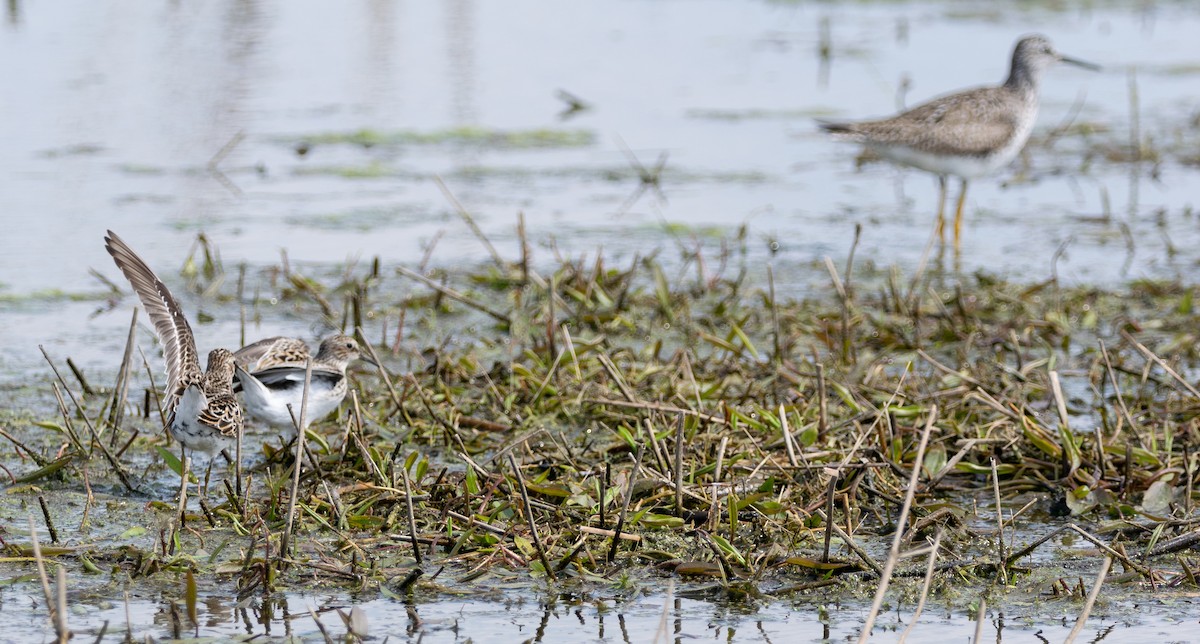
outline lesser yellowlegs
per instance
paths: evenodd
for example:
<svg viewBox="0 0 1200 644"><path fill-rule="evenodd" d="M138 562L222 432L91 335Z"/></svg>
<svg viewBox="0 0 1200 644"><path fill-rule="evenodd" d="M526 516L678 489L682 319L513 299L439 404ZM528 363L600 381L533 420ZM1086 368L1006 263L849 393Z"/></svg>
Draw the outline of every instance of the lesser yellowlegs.
<svg viewBox="0 0 1200 644"><path fill-rule="evenodd" d="M252 416L276 428L294 428L300 415L307 358L310 354L309 348L303 340L283 337L274 337L258 341L239 350L234 354L238 365L236 387L242 391L246 409ZM362 356L357 342L351 337L339 334L325 337L313 359L305 423L320 419L332 412L341 402L347 393L346 370L350 362L359 359L375 364L371 360Z"/></svg>
<svg viewBox="0 0 1200 644"><path fill-rule="evenodd" d="M180 307L165 285L139 256L115 233L107 231L106 248L135 291L152 323L163 349L167 375L164 411L167 415L166 426L172 435L184 448L211 453L218 451L239 435L243 427L241 409L233 393L234 355L226 349L215 349L208 354L207 370L201 372L193 333Z"/></svg>
<svg viewBox="0 0 1200 644"><path fill-rule="evenodd" d="M822 122L819 127L844 139L859 142L893 162L922 169L938 175L939 187L937 230L942 234L948 175L960 176L962 184L955 212L954 237L956 248L960 237L963 209L969 180L987 175L1008 164L1020 151L1029 137L1036 119L1039 103L1038 91L1042 72L1054 63L1062 62L1098 71L1099 66L1059 54L1045 37L1031 34L1020 39L1014 48L1008 79L1001 85L976 88L943 96L887 119L856 122Z"/></svg>

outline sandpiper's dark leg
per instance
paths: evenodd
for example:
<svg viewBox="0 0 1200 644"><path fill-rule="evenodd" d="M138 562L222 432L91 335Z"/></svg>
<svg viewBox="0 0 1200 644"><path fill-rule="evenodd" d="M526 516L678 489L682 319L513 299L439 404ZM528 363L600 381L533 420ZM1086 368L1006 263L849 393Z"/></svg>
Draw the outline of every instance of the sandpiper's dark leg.
<svg viewBox="0 0 1200 644"><path fill-rule="evenodd" d="M202 499L207 499L207 495L213 464L216 460L215 456L209 459L208 466L205 473L204 482L201 488L200 497Z"/></svg>
<svg viewBox="0 0 1200 644"><path fill-rule="evenodd" d="M190 459L187 453L187 449L181 444L181 480L179 496L178 519L180 529L184 526L185 522L187 491L190 466Z"/></svg>
<svg viewBox="0 0 1200 644"><path fill-rule="evenodd" d="M961 189L955 213L954 228L954 243L956 248L958 248L961 235L962 220L964 207L968 184L968 180L963 177Z"/></svg>
<svg viewBox="0 0 1200 644"><path fill-rule="evenodd" d="M243 431L238 431L236 435L236 443L235 456L236 460L234 464L235 468L235 484L236 494L240 499L242 492L242 473L241 464Z"/></svg>
<svg viewBox="0 0 1200 644"><path fill-rule="evenodd" d="M935 230L940 241L944 243L944 212L947 193L947 179L945 175L938 175L938 185L939 189L936 228Z"/></svg>

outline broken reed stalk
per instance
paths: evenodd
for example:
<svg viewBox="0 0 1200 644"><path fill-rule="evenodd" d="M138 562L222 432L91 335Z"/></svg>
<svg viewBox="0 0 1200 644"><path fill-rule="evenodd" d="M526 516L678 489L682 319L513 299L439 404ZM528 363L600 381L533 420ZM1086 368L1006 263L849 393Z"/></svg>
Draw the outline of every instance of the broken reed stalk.
<svg viewBox="0 0 1200 644"><path fill-rule="evenodd" d="M510 316L495 310L449 287L443 286L419 273L398 265L396 269L400 274L415 280L451 299L482 312L507 325L511 324Z"/></svg>
<svg viewBox="0 0 1200 644"><path fill-rule="evenodd" d="M55 626L58 644L67 644L72 635L68 627L67 620L67 602L66 593L67 589L66 574L65 568L61 565L56 568L56 622Z"/></svg>
<svg viewBox="0 0 1200 644"><path fill-rule="evenodd" d="M778 409L785 449L791 467L798 467L799 463L797 458L797 454L784 405L780 403Z"/></svg>
<svg viewBox="0 0 1200 644"><path fill-rule="evenodd" d="M1149 568L1134 561L1129 557L1122 553L1115 550L1100 539L1073 523L1065 526L1065 529L1072 530L1092 543L1111 557L1121 561L1124 566L1137 572L1142 575L1153 584L1154 580L1153 571Z"/></svg>
<svg viewBox="0 0 1200 644"><path fill-rule="evenodd" d="M1140 441L1141 439L1137 429L1137 426L1124 401L1122 392L1119 384L1117 380L1115 371L1112 366L1109 354L1106 345L1103 340L1099 340L1099 347L1105 364L1105 368L1111 385L1112 385L1119 410L1130 430Z"/></svg>
<svg viewBox="0 0 1200 644"><path fill-rule="evenodd" d="M641 403L626 383L624 377L620 372L612 361L610 357L603 353L599 353L596 357L604 369L616 384L622 395L628 402L635 405Z"/></svg>
<svg viewBox="0 0 1200 644"><path fill-rule="evenodd" d="M523 211L518 211L517 234L520 241L520 267L523 283L528 284L530 279L530 271L529 267L530 261L530 253L528 240L525 223L525 217Z"/></svg>
<svg viewBox="0 0 1200 644"><path fill-rule="evenodd" d="M835 266L831 258L827 255L824 260L836 292L839 298L841 314L841 332L840 357L843 364L848 363L850 350L849 325L849 305L848 294Z"/></svg>
<svg viewBox="0 0 1200 644"><path fill-rule="evenodd" d="M521 472L514 455L510 452L508 458L517 481L531 535L540 561L546 574L552 581L556 579L553 567L551 567L538 531L530 498Z"/></svg>
<svg viewBox="0 0 1200 644"><path fill-rule="evenodd" d="M244 296L245 278L247 268L245 262L239 264L238 268L237 291L237 300L239 304L239 346L246 346L246 309Z"/></svg>
<svg viewBox="0 0 1200 644"><path fill-rule="evenodd" d="M678 517L683 517L684 513L683 502L683 464L684 442L684 416L680 414L677 418L675 437L674 466L674 496L676 513Z"/></svg>
<svg viewBox="0 0 1200 644"><path fill-rule="evenodd" d="M1064 640L1064 644L1072 644L1084 627L1113 562L1112 556L1107 556L1103 561L1101 568L1093 585L1087 597L1083 607L1072 630Z"/></svg>
<svg viewBox="0 0 1200 644"><path fill-rule="evenodd" d="M123 416L124 408L123 401L126 400L132 355L136 339L136 325L138 314L138 308L134 307L132 315L124 353L118 372L117 380L113 388L109 417L109 424L115 430L120 427Z"/></svg>
<svg viewBox="0 0 1200 644"><path fill-rule="evenodd" d="M650 418L645 418L645 426L658 467L658 470L664 478L669 472L665 455L662 447L659 442L655 432L653 423Z"/></svg>
<svg viewBox="0 0 1200 644"><path fill-rule="evenodd" d="M1165 362L1159 357L1138 341L1123 328L1120 332L1122 337L1136 348L1148 359L1156 364L1166 371L1171 377L1179 383L1195 398L1200 400L1200 392Z"/></svg>
<svg viewBox="0 0 1200 644"><path fill-rule="evenodd" d="M1135 65L1128 70L1128 90L1130 114L1130 151L1132 155L1132 159L1135 163L1143 160L1143 149L1140 122L1140 105L1137 78L1137 69Z"/></svg>
<svg viewBox="0 0 1200 644"><path fill-rule="evenodd" d="M770 304L769 308L771 315L773 342L773 362L777 365L781 365L784 359L781 338L781 328L779 319L772 265L768 262L767 269L768 289Z"/></svg>
<svg viewBox="0 0 1200 644"><path fill-rule="evenodd" d="M1185 497L1184 502L1185 516L1191 516L1192 510L1192 496L1194 484L1194 465L1189 446L1186 443L1183 447L1184 460L1185 486Z"/></svg>
<svg viewBox="0 0 1200 644"><path fill-rule="evenodd" d="M815 514L831 527L834 533L838 535L844 542L847 547L857 556L877 575L882 577L885 568L877 562L861 547L855 542L852 536L834 522L822 509L818 509Z"/></svg>
<svg viewBox="0 0 1200 644"><path fill-rule="evenodd" d="M1004 531L1004 521L998 477L997 464L996 457L990 459L994 498L996 507L998 535L997 540L998 561L1002 563L1006 561L1005 556ZM1007 567L1001 564L1000 571L1001 579L1003 583L1007 584Z"/></svg>
<svg viewBox="0 0 1200 644"><path fill-rule="evenodd" d="M982 641L983 626L985 622L987 607L987 601L985 596L981 596L979 602L976 622L976 626L972 640L972 644L980 644Z"/></svg>
<svg viewBox="0 0 1200 644"><path fill-rule="evenodd" d="M850 333L850 312L852 303L853 291L851 286L853 265L856 250L861 238L862 227L861 223L856 223L853 241L848 256L845 271L845 278L839 289L842 300L841 332L842 336L842 358L844 363L850 363L854 351L854 345ZM836 271L833 276L836 281Z"/></svg>
<svg viewBox="0 0 1200 644"><path fill-rule="evenodd" d="M363 341L360 346L365 350L375 366L377 371L384 382L390 398L396 406L398 410L402 408L404 399L398 394L386 368L370 343L366 341L366 337L361 327L357 327L356 333Z"/></svg>
<svg viewBox="0 0 1200 644"><path fill-rule="evenodd" d="M86 379L82 371L69 356L66 360L67 365L75 376L80 385L85 395L93 395L94 391Z"/></svg>
<svg viewBox="0 0 1200 644"><path fill-rule="evenodd" d="M327 644L335 644L333 639L329 635L325 626L311 606L312 605L306 605L309 614L312 618Z"/></svg>
<svg viewBox="0 0 1200 644"><path fill-rule="evenodd" d="M174 523L172 523L167 546L169 554L175 554L178 541L178 531L185 527L187 491L191 461L191 457L187 452L187 448L180 443L181 456L180 463L180 488L178 498L178 505Z"/></svg>
<svg viewBox="0 0 1200 644"><path fill-rule="evenodd" d="M830 475L830 479L827 490L825 514L828 518L825 522L825 530L823 554L822 562L828 563L831 545L832 531L834 525L832 520L836 488L836 485L840 477L840 470L834 470Z"/></svg>
<svg viewBox="0 0 1200 644"><path fill-rule="evenodd" d="M162 399L155 384L153 371L140 347L138 347L139 355L142 361L144 369L147 375L149 386L147 390L155 400L155 409L158 411L160 427L165 427L167 423L166 420L166 414L162 405ZM149 412L145 417L149 420Z"/></svg>
<svg viewBox="0 0 1200 644"><path fill-rule="evenodd" d="M93 445L98 448L115 471L124 486L131 492L139 495L140 491L131 481L128 474L99 438L96 428L84 412L82 407L77 399L50 358L43 345L38 344L38 348L53 371L58 381L71 399L76 411L84 421L89 430Z"/></svg>
<svg viewBox="0 0 1200 644"><path fill-rule="evenodd" d="M556 325L555 296L557 289L557 274L552 273L549 280L548 289L546 332L547 344L549 352L549 356L557 362L559 355L555 339L556 335L555 331Z"/></svg>
<svg viewBox="0 0 1200 644"><path fill-rule="evenodd" d="M599 502L598 503L599 525L602 529L606 527L606 522L607 492L610 486L611 476L611 462L606 460L604 466L603 480L600 484L597 497Z"/></svg>
<svg viewBox="0 0 1200 644"><path fill-rule="evenodd" d="M937 405L932 405L918 447L904 501L896 524L896 528L889 554L882 573L872 607L857 640L859 644L864 644L869 638L876 618L880 610L893 571L900 558L900 549L909 512L913 502L926 448L932 428L937 416L938 410Z"/></svg>
<svg viewBox="0 0 1200 644"><path fill-rule="evenodd" d="M623 539L637 543L641 542L642 538L640 535L629 533L618 533L612 530L605 529L588 526L581 526L578 530L582 533L606 537Z"/></svg>
<svg viewBox="0 0 1200 644"><path fill-rule="evenodd" d="M722 480L724 461L729 441L729 435L722 435L717 451L717 458L713 475L713 483L716 484Z"/></svg>
<svg viewBox="0 0 1200 644"><path fill-rule="evenodd" d="M75 430L60 387L58 383L54 382L52 386L63 422L63 427L72 443L82 456L89 457L91 452L84 447ZM40 456L14 441L14 443L21 447L35 459L35 461L39 461L39 465L44 465Z"/></svg>
<svg viewBox="0 0 1200 644"><path fill-rule="evenodd" d="M709 531L715 531L719 523L718 514L718 505L720 501L720 490L723 473L725 456L729 440L729 435L723 435L717 449L715 465L713 473L709 503L708 514Z"/></svg>
<svg viewBox="0 0 1200 644"><path fill-rule="evenodd" d="M243 484L242 465L243 431L238 431L235 437L235 460L234 464L235 472L235 488L241 493Z"/></svg>
<svg viewBox="0 0 1200 644"><path fill-rule="evenodd" d="M451 191L440 176L434 175L433 180L448 200L489 253L497 267L503 269L506 263L477 224L471 215Z"/></svg>
<svg viewBox="0 0 1200 644"><path fill-rule="evenodd" d="M51 590L40 546L36 533L36 527L33 517L28 516L31 542L34 557L51 622L56 632L58 642L63 643L68 641L70 634L67 628L65 609L65 576L60 565L58 569L57 579L59 601L56 601L55 596Z"/></svg>
<svg viewBox="0 0 1200 644"><path fill-rule="evenodd" d="M57 531L53 523L46 500L42 494L38 494L38 500L51 540L51 544L57 544L59 540Z"/></svg>
<svg viewBox="0 0 1200 644"><path fill-rule="evenodd" d="M673 603L674 591L674 577L670 577L668 580L667 588L663 602L659 623L653 641L654 644L661 642L670 642L671 638L669 628L669 619Z"/></svg>
<svg viewBox="0 0 1200 644"><path fill-rule="evenodd" d="M819 363L816 365L817 379L817 392L819 407L818 430L818 442L825 445L828 429L828 413L825 368L823 364Z"/></svg>
<svg viewBox="0 0 1200 644"><path fill-rule="evenodd" d="M415 517L412 496L412 490L407 469L402 463L400 469L404 487L407 519L414 559L417 566L422 565L422 559L417 535Z"/></svg>
<svg viewBox="0 0 1200 644"><path fill-rule="evenodd" d="M926 572L923 580L922 589L916 607L908 625L901 634L897 644L904 644L911 631L917 622L923 611L931 585L932 577L934 572L941 540L944 532L940 527L935 536L929 555Z"/></svg>
<svg viewBox="0 0 1200 644"><path fill-rule="evenodd" d="M469 516L453 511L447 511L446 515L464 522L471 526L477 527L498 536L504 536L507 530L492 525Z"/></svg>
<svg viewBox="0 0 1200 644"><path fill-rule="evenodd" d="M1065 399L1057 370L1050 370L1049 377L1052 392L1060 422L1060 431L1062 435L1061 469L1060 477L1064 478L1073 473L1078 462L1077 457L1079 452L1074 435L1070 428L1069 417Z"/></svg>
<svg viewBox="0 0 1200 644"><path fill-rule="evenodd" d="M631 501L637 475L642 459L645 447L645 441L639 444L634 460L634 463L627 482L627 486L619 515L613 531L619 536L623 531L624 524L628 507ZM620 539L613 538L606 560L610 565L615 558Z"/></svg>
<svg viewBox="0 0 1200 644"><path fill-rule="evenodd" d="M306 357L300 414L296 425L297 435L293 467L293 478L288 506L286 525L280 542L279 557L279 566L284 569L290 556L290 549L294 524L299 483L303 461L307 418L306 417L312 374L312 356Z"/></svg>

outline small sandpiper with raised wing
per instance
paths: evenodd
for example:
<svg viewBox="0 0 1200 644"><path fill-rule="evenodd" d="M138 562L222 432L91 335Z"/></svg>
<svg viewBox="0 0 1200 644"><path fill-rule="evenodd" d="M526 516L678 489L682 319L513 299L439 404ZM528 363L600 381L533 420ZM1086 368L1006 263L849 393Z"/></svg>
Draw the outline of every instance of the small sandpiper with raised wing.
<svg viewBox="0 0 1200 644"><path fill-rule="evenodd" d="M165 285L139 256L118 236L110 230L105 238L107 250L131 284L151 321L163 349L167 375L163 410L166 415L166 429L186 449L215 453L228 445L243 431L242 411L233 392L234 355L226 349L214 349L208 355L207 370L201 371L193 333L187 320L177 302Z"/></svg>

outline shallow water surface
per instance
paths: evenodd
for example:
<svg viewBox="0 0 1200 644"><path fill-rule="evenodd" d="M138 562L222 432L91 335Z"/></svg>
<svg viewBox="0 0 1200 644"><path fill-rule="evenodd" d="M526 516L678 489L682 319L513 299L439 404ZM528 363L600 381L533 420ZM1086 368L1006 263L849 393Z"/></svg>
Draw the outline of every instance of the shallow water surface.
<svg viewBox="0 0 1200 644"><path fill-rule="evenodd" d="M226 596L200 596L198 606L198 626L191 623L180 598L134 596L127 600L86 600L75 607L69 619L78 639L92 639L104 631L111 642L130 633L135 641L201 638L205 641L325 641L322 630L336 641L349 631L344 618L355 605L365 613L368 641L439 643L476 642L605 642L634 644L648 642L722 641L775 643L853 641L868 607L823 606L811 601L794 605L778 604L758 609L741 607L734 610L718 601L677 598L657 591L581 601L566 596L550 602L523 591L510 590L487 597L443 598L413 601L385 599L351 600L339 594L286 595L265 605L255 597L238 604ZM1195 626L1194 620L1163 617L1119 617L1095 614L1077 641L1119 644L1143 641L1147 635L1182 643ZM982 626L983 641L1061 642L1075 625L1070 606L1065 606L1062 616L1033 621L991 611ZM977 624L966 615L950 615L931 606L908 635L910 641L943 644L971 641ZM36 595L2 590L0 596L4 612L30 616L9 622L0 641L29 641L54 635L39 619ZM910 609L880 615L872 642L897 642L911 620ZM1128 612L1131 607L1122 605L1117 612Z"/></svg>
<svg viewBox="0 0 1200 644"><path fill-rule="evenodd" d="M516 221L523 215L534 262L598 253L622 260L658 251L667 263L697 246L713 253L744 226L750 261L774 266L783 295L801 296L830 284L822 257L844 263L857 224L864 226L857 261L912 271L930 239L936 194L931 176L878 162L856 165L857 150L818 133L813 119L875 117L954 89L1002 80L1014 40L1033 30L1047 34L1063 52L1105 66L1099 74L1061 65L1047 73L1038 127L1024 157L994 177L972 183L959 268L1036 281L1055 276L1072 283L1111 285L1138 278L1188 278L1200 260L1200 222L1196 218L1200 105L1200 6L1189 2L1012 3L970 2L822 3L732 0L535 2L531 0L359 1L330 6L310 1L254 0L196 3L10 2L0 32L0 67L0 170L6 185L0 254L0 390L52 417L56 408L47 387L21 390L22 382L47 380L38 344L58 359L71 356L96 378L112 379L127 332L132 298L116 299L91 268L124 287L101 243L105 229L118 231L181 293L179 269L203 232L230 270L246 264L248 291L257 292L281 258L326 274L348 260L415 267L428 249L432 266L482 265L489 254L445 193L451 193L505 258L521 253ZM211 595L200 636L265 635L322 638L308 610L358 604L368 611L372 635L391 635L391 641L650 641L661 627L671 641L828 641L853 637L867 609L773 602L743 613L714 602L673 597L657 586L647 592L574 605L512 590L500 601L440 597L417 601L414 616L397 600L291 595L263 621L261 606L235 606L228 595ZM1095 614L1083 636L1091 642L1179 638L1168 606L1148 617L1123 605ZM22 639L49 638L38 586L24 579L0 589L0 631ZM984 637L1062 640L1079 605L1064 604L1062 617L985 622ZM133 637L173 638L170 597L131 597L127 617ZM73 602L79 637L125 632L126 602L110 596L103 603ZM201 349L237 343L237 307L188 293L185 307L217 313L202 329ZM320 336L316 323L272 302L254 306L253 334ZM913 635L921 641L963 642L975 632L971 616L930 609ZM894 641L912 606L879 622L877 641ZM571 113L559 90L581 98L587 108ZM346 630L334 612L320 617L335 635ZM1131 140L1141 145L1146 160L1129 162Z"/></svg>

